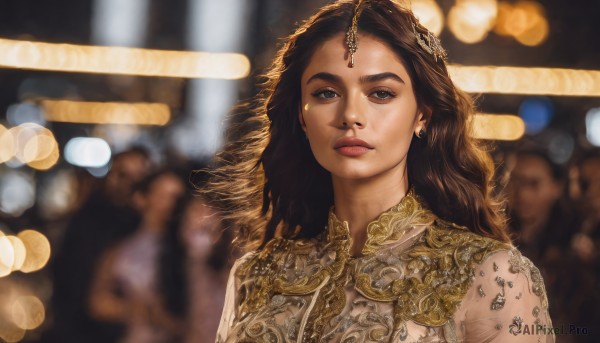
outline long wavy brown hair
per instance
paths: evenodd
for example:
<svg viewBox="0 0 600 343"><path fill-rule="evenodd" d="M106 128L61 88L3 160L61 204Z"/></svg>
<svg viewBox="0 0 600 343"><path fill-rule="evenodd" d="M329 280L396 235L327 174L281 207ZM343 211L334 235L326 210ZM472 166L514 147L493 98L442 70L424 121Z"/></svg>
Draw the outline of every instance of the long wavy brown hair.
<svg viewBox="0 0 600 343"><path fill-rule="evenodd" d="M238 231L237 236L250 248L260 247L276 236L292 239L315 236L322 232L327 222L328 210L334 204L331 174L317 163L306 140L298 119L301 97L301 77L316 47L339 33L348 31L357 1L338 1L323 8L303 23L287 39L275 57L261 84L261 90L254 100L240 106L237 113L245 118L230 130L238 137L230 141L217 157L217 166L205 194L223 213ZM494 165L483 145L471 137L470 118L474 112L473 100L452 83L444 61L437 60L417 43L412 24L421 33L427 32L409 10L390 0L363 0L364 9L358 20L358 31L384 42L398 54L411 77L419 109L428 115L427 139L413 138L409 149L407 163L409 182L425 200L432 211L442 219L467 227L473 232L505 242L511 241L506 229L503 205L492 193Z"/></svg>

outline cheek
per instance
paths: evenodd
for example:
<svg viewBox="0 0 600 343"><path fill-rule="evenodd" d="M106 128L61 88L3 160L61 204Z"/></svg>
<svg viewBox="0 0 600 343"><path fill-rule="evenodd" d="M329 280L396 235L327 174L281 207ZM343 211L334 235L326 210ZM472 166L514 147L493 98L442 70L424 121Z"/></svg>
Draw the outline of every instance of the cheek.
<svg viewBox="0 0 600 343"><path fill-rule="evenodd" d="M316 140L320 141L326 139L328 136L329 129L335 113L335 106L331 104L326 105L312 106L308 105L308 110L304 110L302 116L308 137L311 141Z"/></svg>
<svg viewBox="0 0 600 343"><path fill-rule="evenodd" d="M395 150L407 150L411 143L416 125L416 116L411 113L400 113L387 116L382 116L382 120L376 121L378 122L373 121L373 126L377 125L375 129L379 134L380 139L385 140L386 144Z"/></svg>

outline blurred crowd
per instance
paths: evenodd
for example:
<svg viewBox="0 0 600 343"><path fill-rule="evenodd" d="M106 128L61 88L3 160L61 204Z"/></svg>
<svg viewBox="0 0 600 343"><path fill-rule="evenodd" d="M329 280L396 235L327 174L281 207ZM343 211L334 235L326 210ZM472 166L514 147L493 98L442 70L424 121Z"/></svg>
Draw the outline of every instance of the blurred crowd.
<svg viewBox="0 0 600 343"><path fill-rule="evenodd" d="M232 233L226 229L218 215L197 194L207 179L207 171L192 173L199 166L183 166L178 169L154 167L145 149L134 148L114 156L109 174L99 180L82 172L79 178L77 206L70 213L54 245L55 253L51 262L53 286L52 300L48 310L52 317L41 341L68 343L120 342L129 343L189 342L213 342L222 309L229 270L238 253L231 247ZM574 325L592 330L600 318L600 257L597 249L600 245L600 151L591 151L567 166L554 163L542 149L522 148L502 153L499 164L506 173L500 173L500 189L507 194L510 227L516 246L540 268L546 284L554 326ZM560 342L586 341L580 336L562 336Z"/></svg>
<svg viewBox="0 0 600 343"><path fill-rule="evenodd" d="M509 218L509 226L513 234L515 245L540 268L547 289L550 305L550 312L554 327L574 325L578 327L585 327L590 333L589 337L561 336L559 342L594 341L600 318L600 256L598 250L600 246L600 150L592 150L582 154L569 165L561 165L553 162L544 149L526 146L505 155L506 178L507 182L505 190L508 196Z"/></svg>
<svg viewBox="0 0 600 343"><path fill-rule="evenodd" d="M84 175L80 178L80 200L66 222L51 265L54 288L50 309L53 321L42 338L43 342L79 343L110 342L134 343L167 342L213 342L221 314L230 264L234 260L230 246L231 238L214 211L195 192L206 180L205 170L190 174L195 166L186 166L176 169L154 167L147 152L139 147L114 155L110 172L102 179L89 178Z"/></svg>

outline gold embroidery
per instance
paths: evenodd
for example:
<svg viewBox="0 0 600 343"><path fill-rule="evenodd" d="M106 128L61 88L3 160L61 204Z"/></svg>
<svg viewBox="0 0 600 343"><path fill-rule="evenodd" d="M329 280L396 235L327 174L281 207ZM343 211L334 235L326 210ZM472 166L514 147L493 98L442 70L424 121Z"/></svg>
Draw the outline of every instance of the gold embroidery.
<svg viewBox="0 0 600 343"><path fill-rule="evenodd" d="M398 267L383 263L377 268L359 269L356 278L356 289L367 298L378 301L395 301L396 324L410 320L422 325L435 326L444 325L453 314L473 282L475 266L491 253L509 247L503 243L471 233L462 228L447 228L442 221L437 220L434 224L430 225L425 232L412 247L401 252L391 251L387 254L399 254L399 258L406 264L406 271L400 271ZM388 269L388 273L395 273L399 276L388 284L377 283L379 268Z"/></svg>
<svg viewBox="0 0 600 343"><path fill-rule="evenodd" d="M290 240L275 238L261 251L250 258L237 269L236 276L242 281L239 288L238 323L245 336L238 336L240 341L252 337L257 340L277 339L310 342L332 339L339 340L341 335L350 339L387 340L392 337L407 338L407 322L430 327L440 327L447 324L473 283L476 268L489 254L502 250L509 250L511 272L527 271L533 283L534 293L545 295L542 281L536 268L508 245L470 232L465 228L440 220L424 206L420 198L411 191L400 202L367 226L368 237L361 257L351 258L349 252L352 242L349 235L348 224L339 220L330 212L327 232L314 239ZM286 297L296 297L303 300L291 305L296 309L292 320L281 321L277 330L274 317L278 312L275 307ZM346 291L353 288L363 303L375 306L388 306L386 311L367 308L358 317L352 310L356 304L346 298ZM504 305L504 279L497 278L496 283L503 288L501 306Z"/></svg>
<svg viewBox="0 0 600 343"><path fill-rule="evenodd" d="M532 289L533 293L540 297L542 306L544 309L548 309L548 302L544 284L543 279L539 270L530 260L522 255L519 251L515 250L509 250L509 257L510 271L513 273L524 273L532 283Z"/></svg>
<svg viewBox="0 0 600 343"><path fill-rule="evenodd" d="M421 205L412 188L411 188L406 197L397 205L380 215L378 219L370 223L367 228L368 237L362 252L365 255L374 253L387 245L394 243L417 225L429 225L433 223L436 218L434 214Z"/></svg>

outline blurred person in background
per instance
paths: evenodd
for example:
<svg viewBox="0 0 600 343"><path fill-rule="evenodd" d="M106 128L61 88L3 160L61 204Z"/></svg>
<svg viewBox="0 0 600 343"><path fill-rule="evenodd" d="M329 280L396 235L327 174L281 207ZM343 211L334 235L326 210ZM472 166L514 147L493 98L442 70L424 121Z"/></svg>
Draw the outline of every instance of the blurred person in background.
<svg viewBox="0 0 600 343"><path fill-rule="evenodd" d="M507 189L510 213L509 227L514 235L514 241L523 254L532 260L539 268L545 280L549 299L552 304L549 310L552 317L556 323L572 323L571 318L572 303L568 292L573 289L573 281L572 271L569 267L571 261L569 255L569 243L578 226L566 192L567 186L567 176L565 168L553 162L542 149L526 148L510 154L507 160L511 171Z"/></svg>
<svg viewBox="0 0 600 343"><path fill-rule="evenodd" d="M597 264L599 255L598 250L600 246L600 150L594 150L585 154L577 166L578 184L578 208L580 209L581 223L580 229L574 238L572 244L574 250L581 260L586 263Z"/></svg>
<svg viewBox="0 0 600 343"><path fill-rule="evenodd" d="M508 185L509 207L511 212L510 227L515 235L515 243L523 253L542 269L545 264L554 266L554 262L559 260L563 251L568 250L568 243L575 227L572 211L569 207L565 190L567 183L566 171L563 167L553 162L542 150L519 150L512 155L514 164L512 168Z"/></svg>
<svg viewBox="0 0 600 343"><path fill-rule="evenodd" d="M74 213L67 226L52 264L54 282L52 300L53 326L43 341L67 343L78 343L111 342L121 334L122 326L106 323L101 323L92 319L88 311L87 302L92 277L100 255L111 245L130 233L139 225L139 215L131 206L131 198L134 184L140 181L152 168L148 152L141 148L133 148L113 156L111 168L106 177L99 182L88 194L80 208Z"/></svg>
<svg viewBox="0 0 600 343"><path fill-rule="evenodd" d="M173 342L182 332L182 325L165 308L164 301L159 290L158 277L161 247L174 218L173 213L175 206L184 193L185 189L184 183L177 174L169 170L161 170L150 175L137 186L133 196L134 205L141 215L141 221L134 233L112 247L102 256L94 277L88 301L91 314L96 320L124 324L125 330L122 337L115 341L127 343Z"/></svg>
<svg viewBox="0 0 600 343"><path fill-rule="evenodd" d="M224 302L226 285L229 271L231 266L229 262L231 237L230 232L222 229L221 217L201 198L188 196L180 205L175 215L178 220L173 223L177 224L166 235L161 258L161 287L165 298L167 310L185 323L185 332L181 342L192 343L214 342Z"/></svg>
<svg viewBox="0 0 600 343"><path fill-rule="evenodd" d="M575 166L576 181L573 185L573 192L579 213L579 227L571 242L572 253L569 260L570 264L566 269L571 273L564 278L569 286L564 292L569 307L568 313L572 322L594 328L594 333L588 341L597 341L597 330L600 319L600 255L598 251L600 244L600 150L596 149L585 153Z"/></svg>

